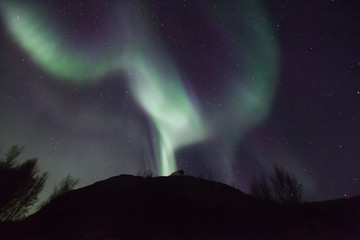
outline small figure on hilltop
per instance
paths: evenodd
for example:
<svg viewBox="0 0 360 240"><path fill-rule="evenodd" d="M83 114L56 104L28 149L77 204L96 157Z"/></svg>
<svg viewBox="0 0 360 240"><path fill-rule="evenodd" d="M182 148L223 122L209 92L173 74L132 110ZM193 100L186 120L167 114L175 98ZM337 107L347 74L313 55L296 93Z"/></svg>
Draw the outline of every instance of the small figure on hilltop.
<svg viewBox="0 0 360 240"><path fill-rule="evenodd" d="M177 171L176 171L169 175L170 176L184 176L184 171L183 170L179 170Z"/></svg>

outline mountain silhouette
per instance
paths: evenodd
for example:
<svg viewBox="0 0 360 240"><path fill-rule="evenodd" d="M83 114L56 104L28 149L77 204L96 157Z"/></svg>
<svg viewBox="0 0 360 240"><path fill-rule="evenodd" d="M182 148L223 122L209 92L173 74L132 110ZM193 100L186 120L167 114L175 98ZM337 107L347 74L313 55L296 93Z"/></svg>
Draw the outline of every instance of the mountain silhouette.
<svg viewBox="0 0 360 240"><path fill-rule="evenodd" d="M177 176L146 178L137 176L125 175L119 175L67 193L51 202L35 214L20 222L2 224L0 238L7 239L360 239L360 197L321 202L317 202L288 205L259 200L225 184L188 176Z"/></svg>

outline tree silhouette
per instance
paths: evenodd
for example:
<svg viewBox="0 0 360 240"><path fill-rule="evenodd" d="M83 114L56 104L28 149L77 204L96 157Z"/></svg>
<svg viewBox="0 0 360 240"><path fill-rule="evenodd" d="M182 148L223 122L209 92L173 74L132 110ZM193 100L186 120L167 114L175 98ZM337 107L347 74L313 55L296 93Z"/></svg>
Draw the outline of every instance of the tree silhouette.
<svg viewBox="0 0 360 240"><path fill-rule="evenodd" d="M273 188L273 190L277 200L282 203L297 203L301 202L302 198L303 190L304 188L302 183L296 179L296 177L288 172L283 168L276 165L274 165L274 170L275 170L274 174L270 177Z"/></svg>
<svg viewBox="0 0 360 240"><path fill-rule="evenodd" d="M154 177L154 173L149 169L144 169L146 170L140 170L137 174L137 176L146 177L144 178L149 178Z"/></svg>
<svg viewBox="0 0 360 240"><path fill-rule="evenodd" d="M262 176L258 181L255 177L254 179L250 181L250 191L251 195L255 197L260 199L264 199L273 201L274 199L272 194L272 190L270 186L264 176Z"/></svg>
<svg viewBox="0 0 360 240"><path fill-rule="evenodd" d="M254 179L249 183L250 187L250 194L258 198L263 199L274 201L281 203L298 203L302 201L302 197L304 188L302 183L292 174L291 174L282 167L278 166L274 164L274 173L270 177L270 185L264 176L260 180Z"/></svg>
<svg viewBox="0 0 360 240"><path fill-rule="evenodd" d="M31 159L21 163L16 163L16 158L20 155L24 148L17 145L15 145L5 154L5 158L0 158L0 221L14 221L23 219L26 215L31 207L38 199L38 195L43 188L47 177L47 173L38 174L37 165L37 159Z"/></svg>
<svg viewBox="0 0 360 240"><path fill-rule="evenodd" d="M70 191L74 189L75 186L79 183L79 179L74 179L69 174L66 178L62 179L62 180L59 185L60 186L55 186L55 187L52 193L46 201L42 202L38 208L38 210L40 209L55 199Z"/></svg>

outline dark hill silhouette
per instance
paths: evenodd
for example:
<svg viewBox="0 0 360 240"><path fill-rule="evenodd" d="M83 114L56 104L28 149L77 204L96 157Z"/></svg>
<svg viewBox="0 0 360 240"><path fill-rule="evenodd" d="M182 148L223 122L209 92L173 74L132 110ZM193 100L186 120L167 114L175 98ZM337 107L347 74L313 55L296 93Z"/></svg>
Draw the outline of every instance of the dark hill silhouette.
<svg viewBox="0 0 360 240"><path fill-rule="evenodd" d="M145 239L247 239L360 239L360 197L332 201L308 203L296 205L281 205L256 199L224 184L188 176L179 176L146 178L127 175L119 175L81 189L71 191L53 201L37 213L19 223L5 224L1 229L4 239L132 239L136 238Z"/></svg>

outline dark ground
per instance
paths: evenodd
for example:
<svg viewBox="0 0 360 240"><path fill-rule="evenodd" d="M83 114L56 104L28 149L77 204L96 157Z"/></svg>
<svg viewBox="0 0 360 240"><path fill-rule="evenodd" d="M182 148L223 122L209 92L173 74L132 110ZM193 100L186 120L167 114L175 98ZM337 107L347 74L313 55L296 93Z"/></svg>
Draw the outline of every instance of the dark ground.
<svg viewBox="0 0 360 240"><path fill-rule="evenodd" d="M227 185L215 182L188 176L181 176L146 178L127 175L120 175L68 193L50 203L40 211L21 222L2 225L0 229L2 233L1 239L288 239L360 239L360 197L322 202L316 202L293 205L282 205L258 200Z"/></svg>

